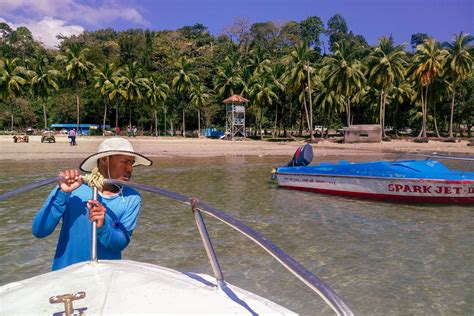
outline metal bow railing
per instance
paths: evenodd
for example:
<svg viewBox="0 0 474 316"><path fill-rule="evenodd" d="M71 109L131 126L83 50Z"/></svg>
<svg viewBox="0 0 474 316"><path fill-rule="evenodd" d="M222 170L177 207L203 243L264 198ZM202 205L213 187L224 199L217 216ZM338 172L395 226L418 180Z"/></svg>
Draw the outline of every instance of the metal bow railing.
<svg viewBox="0 0 474 316"><path fill-rule="evenodd" d="M154 193L190 205L194 214L196 222L198 228L212 267L215 276L219 286L225 285L224 277L222 272L203 219L201 214L204 213L221 221L246 236L270 254L288 270L315 292L339 315L353 315L352 311L338 294L329 286L305 268L298 262L261 234L246 225L220 210L197 200L193 198L157 187L118 180L110 179L105 179L103 183L130 187L136 189ZM43 186L61 179L61 177L57 176L28 184L23 187L4 193L0 195L0 202L17 194L25 192ZM94 260L94 254L91 259Z"/></svg>

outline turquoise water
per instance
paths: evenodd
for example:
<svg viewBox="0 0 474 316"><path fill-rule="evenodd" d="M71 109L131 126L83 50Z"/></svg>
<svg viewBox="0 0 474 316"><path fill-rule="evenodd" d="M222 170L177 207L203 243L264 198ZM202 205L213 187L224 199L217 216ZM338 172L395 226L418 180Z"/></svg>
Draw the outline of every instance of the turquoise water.
<svg viewBox="0 0 474 316"><path fill-rule="evenodd" d="M157 159L151 168L136 168L133 181L160 187L173 191L196 197L228 213L264 235L336 290L358 315L463 315L474 314L474 206L454 206L393 204L358 200L279 189L270 178L270 169L287 161L288 157L228 157L216 158ZM311 291L264 251L247 239L218 221L206 217L206 222L225 277L228 282L261 295L304 315L324 314L331 315L330 309ZM188 206L144 192L142 213L130 244L124 253L124 258L161 265L183 271L213 274ZM53 186L50 185L0 203L0 284L16 281L49 271L58 233L45 239L35 239L31 234L31 220ZM76 167L80 161L50 161L19 163L2 161L0 165L0 193L36 180L52 176L62 169ZM472 165L461 162L449 162L452 167L473 171ZM325 157L327 162L341 157ZM361 162L369 157L357 157ZM355 157L343 157L350 161Z"/></svg>

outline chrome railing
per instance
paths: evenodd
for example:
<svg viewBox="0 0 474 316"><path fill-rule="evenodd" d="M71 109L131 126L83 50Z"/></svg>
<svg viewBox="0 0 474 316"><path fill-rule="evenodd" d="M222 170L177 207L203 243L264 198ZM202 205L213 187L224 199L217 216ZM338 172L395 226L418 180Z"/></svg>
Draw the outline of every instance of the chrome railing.
<svg viewBox="0 0 474 316"><path fill-rule="evenodd" d="M157 187L111 179L105 179L105 184L113 184L125 186L153 193L173 199L181 202L190 205L194 214L195 220L216 278L219 286L225 286L225 280L218 261L217 256L212 245L202 214L204 213L219 220L233 228L253 241L271 255L287 269L322 298L334 311L338 315L353 315L352 311L338 294L329 286L305 268L298 262L262 235L234 218L218 209L197 200L184 195L162 189ZM0 202L17 194L25 192L43 186L61 179L58 175L54 177L31 183L23 187L6 192L0 195ZM91 260L96 258L93 251Z"/></svg>

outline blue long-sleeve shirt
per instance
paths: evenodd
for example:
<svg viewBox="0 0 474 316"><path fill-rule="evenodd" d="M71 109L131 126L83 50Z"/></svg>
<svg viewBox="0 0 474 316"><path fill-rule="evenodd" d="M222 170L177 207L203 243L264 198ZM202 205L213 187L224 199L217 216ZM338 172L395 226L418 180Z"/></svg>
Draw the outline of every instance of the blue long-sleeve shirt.
<svg viewBox="0 0 474 316"><path fill-rule="evenodd" d="M87 201L92 199L92 189L84 184L70 193L62 192L58 186L51 192L43 206L36 215L32 224L32 230L35 237L42 238L48 236L53 232L62 218L62 224L55 255L53 261L52 270L57 270L78 262L91 260L91 243L92 225L89 219ZM123 187L122 193L111 196L98 195L98 199L106 208L106 213L104 225L97 229L97 259L120 259L122 250L128 245L140 211L141 198L138 192L131 188Z"/></svg>

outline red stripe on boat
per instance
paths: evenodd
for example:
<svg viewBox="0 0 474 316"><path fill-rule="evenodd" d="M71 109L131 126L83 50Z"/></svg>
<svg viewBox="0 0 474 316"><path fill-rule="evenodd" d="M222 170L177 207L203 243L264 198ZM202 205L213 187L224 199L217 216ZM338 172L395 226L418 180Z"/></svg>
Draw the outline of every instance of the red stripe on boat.
<svg viewBox="0 0 474 316"><path fill-rule="evenodd" d="M357 198L378 200L387 201L411 202L424 203L474 203L474 197L455 197L421 196L414 196L383 194L370 193L360 192L355 192L336 190L321 189L282 185L281 187L288 189L306 191L314 192L331 195L346 196Z"/></svg>

